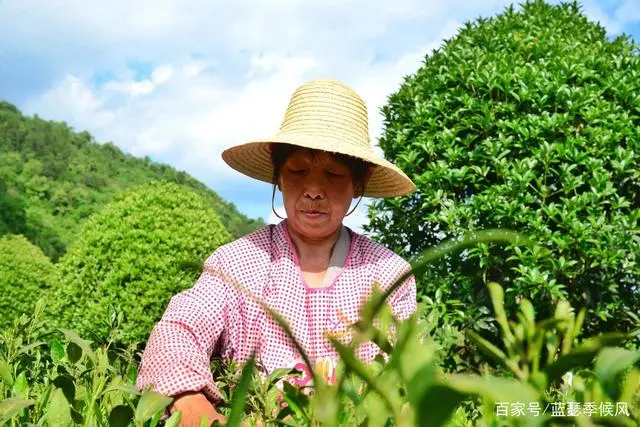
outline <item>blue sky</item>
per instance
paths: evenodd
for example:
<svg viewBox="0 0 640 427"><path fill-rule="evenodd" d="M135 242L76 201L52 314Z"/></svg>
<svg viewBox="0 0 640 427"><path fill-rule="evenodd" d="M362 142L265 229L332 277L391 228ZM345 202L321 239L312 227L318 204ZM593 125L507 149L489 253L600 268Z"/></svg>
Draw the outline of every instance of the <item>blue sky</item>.
<svg viewBox="0 0 640 427"><path fill-rule="evenodd" d="M368 102L371 138L374 144L382 130L379 109L402 82L403 76L415 72L426 54L454 35L463 22L498 13L511 2L500 0L332 0L239 0L232 2L201 0L116 0L89 2L78 0L0 0L0 98L12 102L27 114L36 114L45 119L63 120L78 130L88 130L101 142L111 141L128 153L169 164L198 178L247 215L273 221L270 205L271 186L244 177L227 167L219 157L223 147L270 135L278 129L290 95L297 86L315 77L336 77L352 87ZM640 0L589 0L582 2L584 12L591 20L600 22L611 36L625 32L640 41ZM365 219L366 202L345 223L358 229Z"/></svg>

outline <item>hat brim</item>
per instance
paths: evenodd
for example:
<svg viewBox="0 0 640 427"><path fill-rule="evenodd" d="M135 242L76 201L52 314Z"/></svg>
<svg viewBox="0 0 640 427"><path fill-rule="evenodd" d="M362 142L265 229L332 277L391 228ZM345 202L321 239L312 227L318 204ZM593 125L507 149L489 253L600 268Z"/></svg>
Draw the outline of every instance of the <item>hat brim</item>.
<svg viewBox="0 0 640 427"><path fill-rule="evenodd" d="M392 163L381 157L371 149L360 146L346 145L341 141L328 137L319 137L302 134L289 134L281 132L271 138L255 140L231 147L223 151L222 158L233 169L255 179L269 183L273 183L273 167L270 148L270 143L284 143L306 148L347 155L357 158L375 165L371 176L366 186L364 196L374 198L381 198L403 196L416 191L416 186L406 174Z"/></svg>

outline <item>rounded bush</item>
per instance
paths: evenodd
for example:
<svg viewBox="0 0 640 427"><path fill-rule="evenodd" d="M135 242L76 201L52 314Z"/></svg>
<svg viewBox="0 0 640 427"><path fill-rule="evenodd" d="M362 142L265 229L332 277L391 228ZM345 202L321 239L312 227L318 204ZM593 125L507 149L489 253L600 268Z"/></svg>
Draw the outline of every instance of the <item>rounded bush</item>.
<svg viewBox="0 0 640 427"><path fill-rule="evenodd" d="M5 235L0 238L0 328L5 328L11 325L14 319L24 314L31 315L38 298L44 295L55 281L55 268L48 258L39 247L35 246L22 235Z"/></svg>
<svg viewBox="0 0 640 427"><path fill-rule="evenodd" d="M186 187L171 183L155 182L148 185L140 186L119 195L99 213L88 219L77 241L59 261L60 283L54 293L55 309L51 313L60 325L93 335L95 339L105 340L109 337L113 311L124 314L124 320L118 327L118 340L135 343L146 340L155 322L159 320L171 297L177 293L192 286L202 270L203 262L216 248L232 239L213 208L198 194Z"/></svg>
<svg viewBox="0 0 640 427"><path fill-rule="evenodd" d="M495 17L467 23L458 34L426 58L421 68L406 79L384 108L385 132L379 142L387 157L395 160L415 181L419 191L408 197L376 201L369 212L370 230L382 242L408 257L467 231L500 227L515 230L532 237L533 248L483 244L448 257L446 261L431 267L419 284L422 293L433 296L439 288L442 304L460 308L457 320L493 329L484 319L488 318L486 283L495 280L506 288L506 306L512 314L521 298L529 298L544 318L558 299L568 298L573 306L587 308L586 333L629 329L640 310L640 266L638 262L640 250L640 60L638 46L625 35L610 40L601 26L587 20L575 2L554 5L538 1L524 3L520 9L509 8Z"/></svg>

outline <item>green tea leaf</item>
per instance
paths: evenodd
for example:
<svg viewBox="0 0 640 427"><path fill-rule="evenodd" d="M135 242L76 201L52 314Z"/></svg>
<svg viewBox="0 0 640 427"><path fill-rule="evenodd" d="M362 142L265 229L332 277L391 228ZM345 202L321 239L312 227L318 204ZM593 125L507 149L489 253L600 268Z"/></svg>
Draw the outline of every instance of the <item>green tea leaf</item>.
<svg viewBox="0 0 640 427"><path fill-rule="evenodd" d="M63 359L65 355L65 351L64 347L59 340L55 339L49 343L50 351L51 356L54 363L58 363Z"/></svg>
<svg viewBox="0 0 640 427"><path fill-rule="evenodd" d="M84 424L84 418L82 414L72 406L70 407L71 413L71 417L74 423L80 425ZM104 426L104 422L101 418L101 413L98 407L97 402L94 402L94 412L93 412L98 420L99 425Z"/></svg>
<svg viewBox="0 0 640 427"><path fill-rule="evenodd" d="M366 416L366 425L372 427L385 427L389 425L393 415L384 403L383 399L378 394L371 393L366 396L361 407L357 409ZM394 420L396 423L390 423L393 425L397 425L398 420Z"/></svg>
<svg viewBox="0 0 640 427"><path fill-rule="evenodd" d="M585 319L586 314L586 310L587 309L583 308L579 310L579 311L573 326L573 329L571 333L571 340L572 342L577 338L580 333Z"/></svg>
<svg viewBox="0 0 640 427"><path fill-rule="evenodd" d="M342 401L338 387L321 385L320 387L316 387L314 397L310 400L311 408L310 414L312 412L314 420L321 425L336 425L340 415L339 413L343 407Z"/></svg>
<svg viewBox="0 0 640 427"><path fill-rule="evenodd" d="M23 370L18 376L15 381L13 388L13 394L24 399L28 399L29 391L29 386L26 378L26 374Z"/></svg>
<svg viewBox="0 0 640 427"><path fill-rule="evenodd" d="M120 391L128 393L135 395L139 395L140 393L138 389L134 386L133 385L117 384L110 384L110 385L106 387L102 394L105 394L114 391Z"/></svg>
<svg viewBox="0 0 640 427"><path fill-rule="evenodd" d="M243 368L241 378L236 390L235 390L231 404L231 411L227 421L228 425L233 426L238 425L243 416L246 399L256 363L255 358L255 353L253 353Z"/></svg>
<svg viewBox="0 0 640 427"><path fill-rule="evenodd" d="M110 366L109 364L108 355L106 352L102 351L102 349L98 349L97 355L96 358L97 362L96 365L97 371L101 374L102 374L106 373Z"/></svg>
<svg viewBox="0 0 640 427"><path fill-rule="evenodd" d="M46 300L43 298L39 298L36 303L33 312L33 316L35 319L39 319L42 315L46 306Z"/></svg>
<svg viewBox="0 0 640 427"><path fill-rule="evenodd" d="M131 381L129 382L134 383L136 382L137 374L137 370L136 366L132 365L128 367L127 374L127 378Z"/></svg>
<svg viewBox="0 0 640 427"><path fill-rule="evenodd" d="M62 427L74 424L71 414L71 408L62 390L55 388L52 393L52 397L47 412L47 418L49 425Z"/></svg>
<svg viewBox="0 0 640 427"><path fill-rule="evenodd" d="M467 395L465 393L441 384L431 384L422 395L418 405L416 405L417 409L417 416L416 425L424 427L437 427L445 425L445 421L450 417L453 412L460 403Z"/></svg>
<svg viewBox="0 0 640 427"><path fill-rule="evenodd" d="M75 385L72 379L68 376L60 375L53 380L53 383L57 388L62 390L69 403L73 405L75 398Z"/></svg>
<svg viewBox="0 0 640 427"><path fill-rule="evenodd" d="M0 402L0 421L4 423L8 421L17 414L24 409L35 404L36 402L32 400L28 400L18 397L11 397Z"/></svg>
<svg viewBox="0 0 640 427"><path fill-rule="evenodd" d="M558 302L555 310L554 317L559 320L568 321L574 318L574 313L572 308L568 301L562 300Z"/></svg>
<svg viewBox="0 0 640 427"><path fill-rule="evenodd" d="M275 369L268 375L267 380L270 384L278 382L281 379L286 375L290 374L292 370L291 368L277 368L279 369Z"/></svg>
<svg viewBox="0 0 640 427"><path fill-rule="evenodd" d="M375 315L392 293L406 281L409 277L413 275L417 278L426 271L427 267L440 258L450 253L458 251L466 247L477 243L488 242L501 242L513 244L530 245L530 241L525 235L514 232L510 230L498 229L489 229L478 231L465 233L461 238L452 238L434 247L427 249L417 256L416 260L411 262L411 269L402 275L390 286L386 290L375 306L371 308L371 312Z"/></svg>
<svg viewBox="0 0 640 427"><path fill-rule="evenodd" d="M605 347L617 345L636 335L639 331L635 330L630 333L625 333L615 332L603 334L586 340L579 346L568 354L562 356L544 369L550 381L556 380L569 371L575 370L589 365L600 350Z"/></svg>
<svg viewBox="0 0 640 427"><path fill-rule="evenodd" d="M415 407L420 407L421 402L423 402L425 394L429 392L437 383L436 378L437 370L435 364L426 364L409 379L407 389L409 400Z"/></svg>
<svg viewBox="0 0 640 427"><path fill-rule="evenodd" d="M304 408L306 402L300 401L301 394L299 390L293 387L288 381L283 381L283 398L289 407L292 411L298 423L301 424L310 420Z"/></svg>
<svg viewBox="0 0 640 427"><path fill-rule="evenodd" d="M8 387L12 387L14 383L14 381L11 372L11 368L8 363L3 360L0 360L0 380L2 380Z"/></svg>
<svg viewBox="0 0 640 427"><path fill-rule="evenodd" d="M530 301L526 299L523 299L520 304L520 310L524 318L526 323L527 337L528 340L532 339L535 331L535 309Z"/></svg>
<svg viewBox="0 0 640 427"><path fill-rule="evenodd" d="M126 427L132 422L134 418L134 414L133 410L130 406L126 405L118 405L112 409L109 415L108 419L110 427Z"/></svg>
<svg viewBox="0 0 640 427"><path fill-rule="evenodd" d="M86 355L91 359L93 363L96 363L96 357L90 345L90 341L85 340L78 336L74 331L68 329L62 328L58 329L65 334L70 341L74 343L81 348Z"/></svg>
<svg viewBox="0 0 640 427"><path fill-rule="evenodd" d="M44 408L48 406L49 400L51 393L54 388L53 384L49 384L42 392L40 396L39 397L38 402L39 406Z"/></svg>
<svg viewBox="0 0 640 427"><path fill-rule="evenodd" d="M18 354L29 354L31 350L35 348L46 344L45 342L37 341L39 342L34 342L22 347L18 350Z"/></svg>
<svg viewBox="0 0 640 427"><path fill-rule="evenodd" d="M173 401L173 399L151 390L143 391L135 411L135 423L144 423L152 418L157 412L162 411Z"/></svg>
<svg viewBox="0 0 640 427"><path fill-rule="evenodd" d="M625 401L629 402L632 401L634 395L637 394L640 383L640 368L633 368L625 377L623 385L619 396L617 400L621 402Z"/></svg>
<svg viewBox="0 0 640 427"><path fill-rule="evenodd" d="M175 412L169 417L165 423L165 427L178 427L180 423L182 414L180 411L176 411L178 412Z"/></svg>
<svg viewBox="0 0 640 427"><path fill-rule="evenodd" d="M385 390L382 389L378 384L375 378L368 372L367 367L355 356L353 349L344 345L338 340L332 337L327 337L340 356L345 365L366 382L368 386L380 396L389 410L393 413L395 408Z"/></svg>
<svg viewBox="0 0 640 427"><path fill-rule="evenodd" d="M594 367L596 375L600 378L605 392L614 400L618 399L620 392L620 375L634 365L640 358L640 351L633 351L621 348L613 347L604 347L598 354L596 358Z"/></svg>
<svg viewBox="0 0 640 427"><path fill-rule="evenodd" d="M71 342L67 344L66 350L67 358L71 364L74 364L79 361L82 356L82 350L79 346L72 342Z"/></svg>
<svg viewBox="0 0 640 427"><path fill-rule="evenodd" d="M461 393L476 395L489 399L494 402L532 402L541 400L539 394L532 386L527 383L508 378L486 376L484 377L461 374L451 374L448 378L447 384L453 389Z"/></svg>
<svg viewBox="0 0 640 427"><path fill-rule="evenodd" d="M475 332L469 329L468 333L469 339L470 337L486 355L490 357L496 361L505 365L507 364L507 357L505 353L493 344L479 335Z"/></svg>
<svg viewBox="0 0 640 427"><path fill-rule="evenodd" d="M508 323L504 306L504 290L500 285L494 282L487 283L487 285L491 298L496 319L502 331L505 344L505 346L509 352L511 352L511 348L515 343L515 339Z"/></svg>
<svg viewBox="0 0 640 427"><path fill-rule="evenodd" d="M410 379L415 378L416 373L419 372L425 373L422 370L424 366L434 366L437 349L437 344L430 340L423 340L427 342L421 342L421 336L424 329L425 325L409 325L405 324L401 330L406 336L401 336L402 342L401 341L395 349L401 351L393 353L394 361L398 359L399 369L404 379Z"/></svg>

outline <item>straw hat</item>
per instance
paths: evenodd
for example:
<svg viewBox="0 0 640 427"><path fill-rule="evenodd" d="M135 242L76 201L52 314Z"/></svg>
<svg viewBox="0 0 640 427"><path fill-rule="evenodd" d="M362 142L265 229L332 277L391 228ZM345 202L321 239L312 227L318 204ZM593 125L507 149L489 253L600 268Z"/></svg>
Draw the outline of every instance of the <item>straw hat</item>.
<svg viewBox="0 0 640 427"><path fill-rule="evenodd" d="M372 175L366 187L364 197L390 197L406 195L414 191L416 187L409 177L395 165L378 155L374 150L369 137L367 108L362 99L352 90L344 84L334 79L318 79L306 83L298 87L291 98L279 131L271 137L252 141L223 150L222 156L225 162L234 169L253 178L270 183L273 182L273 168L270 151L270 143L285 143L308 148L343 154L358 158L375 165Z"/></svg>

